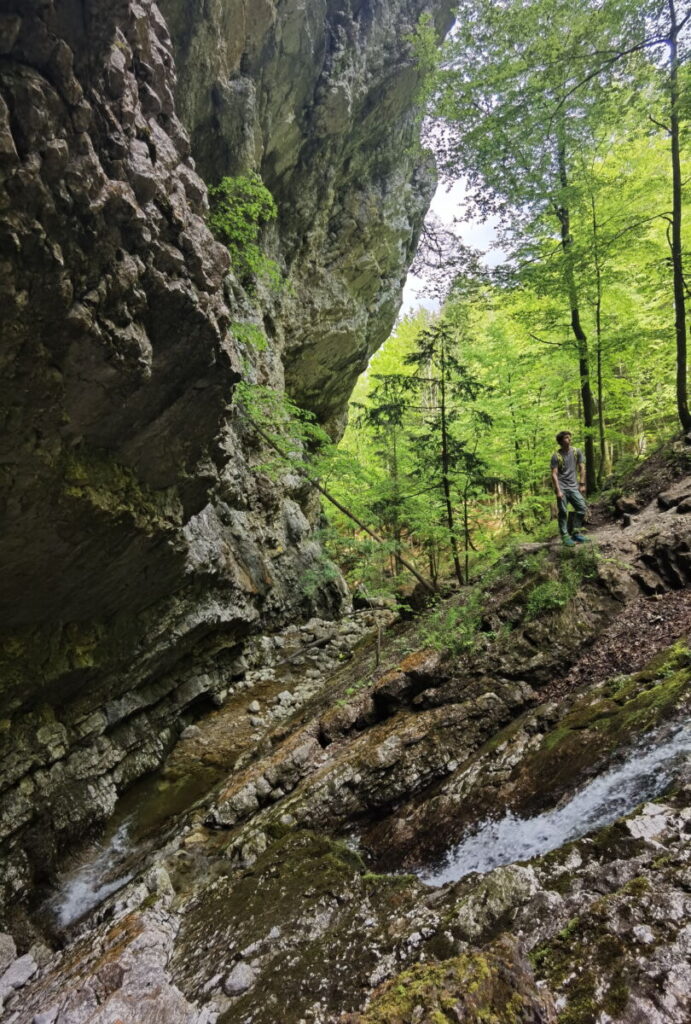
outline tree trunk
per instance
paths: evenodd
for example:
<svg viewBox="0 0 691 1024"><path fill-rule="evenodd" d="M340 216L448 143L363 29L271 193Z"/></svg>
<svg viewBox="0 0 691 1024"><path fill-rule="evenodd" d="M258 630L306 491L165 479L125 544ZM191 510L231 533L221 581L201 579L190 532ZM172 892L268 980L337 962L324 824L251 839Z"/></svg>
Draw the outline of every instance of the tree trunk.
<svg viewBox="0 0 691 1024"><path fill-rule="evenodd" d="M395 424L392 429L392 452L391 469L394 488L392 515L392 534L394 542L393 575L398 576L403 566L401 561L402 537L402 529L400 521L400 487L397 438L397 429Z"/></svg>
<svg viewBox="0 0 691 1024"><path fill-rule="evenodd" d="M589 360L587 337L581 323L577 289L572 260L573 241L570 228L570 215L568 206L564 203L557 208L557 215L560 225L562 250L564 255L565 277L571 316L571 326L577 343L580 381L580 394L585 432L586 487L588 494L596 490L596 477L594 459L593 429L594 423L594 400L590 385ZM565 146L560 140L558 147L558 159L560 182L565 196L568 185Z"/></svg>
<svg viewBox="0 0 691 1024"><path fill-rule="evenodd" d="M449 472L450 472L448 446L448 428L446 418L446 382L445 378L446 366L444 347L443 339L441 345L441 379L440 383L441 401L440 405L441 415L442 470L442 483L446 512L448 531L455 573L461 587L464 582L463 572L461 566L457 540L455 533L455 526L451 496Z"/></svg>
<svg viewBox="0 0 691 1024"><path fill-rule="evenodd" d="M605 475L606 463L606 441L604 415L603 379L602 368L602 276L598 244L599 240L598 233L599 228L596 211L594 195L591 194L592 221L593 235L593 251L596 280L596 300L595 304L596 334L597 386L597 393L598 397L597 406L600 456L597 474L597 485L600 489Z"/></svg>
<svg viewBox="0 0 691 1024"><path fill-rule="evenodd" d="M466 582L470 582L469 562L470 540L469 515L468 504L469 504L468 495L468 485L466 485L463 496L463 511L464 533L465 576Z"/></svg>
<svg viewBox="0 0 691 1024"><path fill-rule="evenodd" d="M682 241L682 181L680 149L679 98L678 68L679 64L677 39L679 31L674 0L667 0L670 17L670 33L668 42L670 50L670 132L673 186L670 248L672 265L675 318L676 352L676 392L678 416L684 430L691 430L691 414L688 406L687 383L687 338Z"/></svg>

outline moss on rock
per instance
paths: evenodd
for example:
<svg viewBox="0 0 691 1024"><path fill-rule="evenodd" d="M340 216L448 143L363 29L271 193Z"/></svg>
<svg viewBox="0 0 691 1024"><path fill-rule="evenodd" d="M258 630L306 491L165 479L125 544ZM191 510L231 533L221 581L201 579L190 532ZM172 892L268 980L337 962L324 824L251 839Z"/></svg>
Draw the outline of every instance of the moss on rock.
<svg viewBox="0 0 691 1024"><path fill-rule="evenodd" d="M183 517L180 502L173 492L156 492L142 484L131 469L115 461L104 453L82 451L79 455L71 455L65 460L63 496L88 503L92 509L112 520L127 519L136 527L147 533L164 532L170 531L181 525Z"/></svg>
<svg viewBox="0 0 691 1024"><path fill-rule="evenodd" d="M366 873L360 856L347 845L307 830L296 830L272 843L240 877L229 875L216 880L188 905L177 941L173 965L174 980L194 999L203 998L202 981L213 974L226 975L239 960L250 955L256 962L257 984L235 998L229 1010L219 1018L219 1024L226 1024L251 1017L258 1024L298 1022L317 1001L334 1010L357 1005L387 950L393 948L399 939L396 922L405 928L406 915L412 910L423 887L413 876L390 877Z"/></svg>
<svg viewBox="0 0 691 1024"><path fill-rule="evenodd" d="M512 806L531 811L553 803L617 750L676 715L689 701L691 674L691 654L685 644L677 643L655 659L643 670L630 676L618 677L593 690L579 694L569 711L544 737L540 746L521 761L512 778ZM511 727L494 739L511 739ZM548 789L542 784L545 779L551 780Z"/></svg>
<svg viewBox="0 0 691 1024"><path fill-rule="evenodd" d="M654 894L650 879L643 874L633 878L619 889L596 900L584 913L569 920L565 927L546 943L531 952L530 958L538 975L554 992L558 992L563 1005L558 1018L560 1024L595 1024L603 1010L610 1018L619 1019L625 1012L631 988L638 982L639 971L635 954L636 939L627 922L644 921L646 900Z"/></svg>
<svg viewBox="0 0 691 1024"><path fill-rule="evenodd" d="M556 1019L550 996L538 990L528 963L522 956L515 942L505 937L486 950L467 953L439 963L418 964L389 981L376 993L368 1009L362 1014L350 1017L352 1024L445 1024L462 1020L466 1024L545 1024Z"/></svg>

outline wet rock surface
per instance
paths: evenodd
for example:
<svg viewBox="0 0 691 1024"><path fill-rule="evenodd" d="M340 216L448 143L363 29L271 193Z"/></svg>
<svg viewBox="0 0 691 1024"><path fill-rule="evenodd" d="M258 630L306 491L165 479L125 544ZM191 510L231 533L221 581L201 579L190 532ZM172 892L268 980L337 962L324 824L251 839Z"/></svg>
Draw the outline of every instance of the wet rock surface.
<svg viewBox="0 0 691 1024"><path fill-rule="evenodd" d="M170 784L202 759L219 774L211 790L193 797L131 853L131 877L63 931L58 951L39 956L36 931L8 953L12 964L27 955L37 968L6 996L7 1021L28 1024L44 1013L58 1023L149 1019L148 993L155 990L160 1021L355 1024L497 1020L599 1024L689 1020L691 779L687 743L663 764L654 760L654 790L633 790L626 804L593 830L536 850L524 863L509 863L435 886L404 870L425 868L492 816L514 814L517 824L541 821L536 814L566 806L593 783L673 741L688 726L691 655L681 616L678 637L644 667L554 695L553 682L578 663L583 644L563 626L575 620L594 637L603 635L642 593L634 578L646 538L667 535L666 517L679 515L656 507L610 573L617 533L602 532L609 554L584 557L579 586L564 608L533 617L536 588L563 571L561 547L520 553L489 580L474 651L444 656L420 644L417 623L393 624L378 662L377 631L388 612L363 612L340 624L314 620L249 645L244 680L223 706L188 729L169 759L160 781ZM512 677L526 644L543 655L521 680ZM510 633L483 629L501 621L513 622Z"/></svg>

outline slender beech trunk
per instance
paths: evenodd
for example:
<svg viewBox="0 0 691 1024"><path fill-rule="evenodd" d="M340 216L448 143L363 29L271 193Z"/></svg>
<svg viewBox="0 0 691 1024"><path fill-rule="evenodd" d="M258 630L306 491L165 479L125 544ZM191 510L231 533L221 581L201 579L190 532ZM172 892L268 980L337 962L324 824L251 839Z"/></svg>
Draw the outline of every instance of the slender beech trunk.
<svg viewBox="0 0 691 1024"><path fill-rule="evenodd" d="M602 368L602 272L599 249L599 228L594 197L591 193L592 224L593 232L593 250L596 286L595 316L596 324L597 394L597 408L600 455L597 476L597 486L601 489L607 465L606 440L604 413L603 379Z"/></svg>
<svg viewBox="0 0 691 1024"><path fill-rule="evenodd" d="M525 490L525 474L522 455L522 446L518 434L518 426L516 418L516 412L512 390L511 386L512 382L511 374L509 374L507 382L507 400L511 418L513 438L514 454L514 459L516 467L516 476L517 492L519 503L523 501ZM521 530L526 531L528 526L525 519L524 512L520 512L518 516L518 520Z"/></svg>
<svg viewBox="0 0 691 1024"><path fill-rule="evenodd" d="M395 424L392 431L392 456L391 469L394 488L392 516L392 532L394 543L393 569L395 577L401 572L402 566L401 558L402 538L402 529L400 521L400 488L398 454L398 432Z"/></svg>
<svg viewBox="0 0 691 1024"><path fill-rule="evenodd" d="M670 243L673 279L676 345L676 391L678 415L684 431L691 429L691 414L688 406L687 383L687 336L682 241L682 180L680 150L679 88L678 73L679 62L678 49L678 36L680 29L677 20L675 0L667 0L670 19L670 32L668 41L670 53L670 72L669 79L670 101L670 132L673 186L671 235Z"/></svg>
<svg viewBox="0 0 691 1024"><path fill-rule="evenodd" d="M560 225L562 250L564 255L565 277L570 306L572 330L577 343L580 379L580 393L585 431L586 487L589 494L596 489L596 479L594 459L594 446L592 434L594 422L594 401L590 384L589 357L587 337L581 323L577 289L572 259L573 253L573 241L571 233L569 208L565 201L556 210ZM569 182L566 164L566 155L564 143L560 140L558 144L558 160L560 183L565 197Z"/></svg>
<svg viewBox="0 0 691 1024"><path fill-rule="evenodd" d="M435 553L430 546L427 551L430 578L436 590L437 584L437 562Z"/></svg>
<svg viewBox="0 0 691 1024"><path fill-rule="evenodd" d="M465 577L467 584L470 580L469 563L470 539L469 512L469 482L467 480L463 495L463 512L464 534Z"/></svg>
<svg viewBox="0 0 691 1024"><path fill-rule="evenodd" d="M455 573L461 587L464 582L455 530L453 507L451 501L450 474L450 463L448 447L448 428L446 414L446 371L445 344L442 338L440 349L441 362L440 369L440 395L442 462L442 484L445 502L447 523Z"/></svg>
<svg viewBox="0 0 691 1024"><path fill-rule="evenodd" d="M514 456L514 460L516 468L516 478L517 490L519 501L522 501L524 496L524 474L521 447L521 442L518 435L518 427L512 389L512 378L510 372L507 378L507 388L506 397L511 419L513 438Z"/></svg>
<svg viewBox="0 0 691 1024"><path fill-rule="evenodd" d="M541 438L539 428L539 409L541 409L544 384L537 390L536 399L534 403L535 417L532 435L532 439L529 445L529 449L533 464L541 443ZM538 481L535 480L533 474L531 474L530 491L534 496L542 492L543 488L542 480Z"/></svg>

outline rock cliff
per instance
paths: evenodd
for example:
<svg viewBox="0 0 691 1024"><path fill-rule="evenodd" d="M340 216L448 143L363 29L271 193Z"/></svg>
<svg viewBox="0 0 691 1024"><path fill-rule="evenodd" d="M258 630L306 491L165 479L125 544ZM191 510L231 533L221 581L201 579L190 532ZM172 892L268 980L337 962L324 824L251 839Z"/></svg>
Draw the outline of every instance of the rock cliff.
<svg viewBox="0 0 691 1024"><path fill-rule="evenodd" d="M344 599L338 580L328 579L313 531L319 508L303 480L289 474L275 481L260 470L261 446L233 407L233 385L245 374L280 391L286 377L292 394L337 427L351 382L390 327L432 185L429 167L415 147L418 73L408 37L420 15L430 10L442 30L447 4L423 0L368 4L321 2L183 4L125 0L2 0L0 7L0 283L3 335L0 531L1 697L0 833L3 899L13 899L44 873L64 845L109 814L120 791L157 764L198 706L221 698L244 675L243 641L260 621L266 630L315 610L332 615ZM206 179L258 168L279 201L280 217L270 245L289 282L280 294L246 296L206 225ZM267 352L252 356L234 334L233 325L249 317L262 326L271 344ZM306 571L318 580L309 592L304 583Z"/></svg>
<svg viewBox="0 0 691 1024"><path fill-rule="evenodd" d="M179 111L191 134L194 156L206 181L257 169L279 203L277 250L288 274L288 290L268 330L276 333L284 353L287 387L298 403L314 410L323 419L339 421L345 399L373 351L385 340L399 307L402 282L412 260L422 218L429 204L434 177L429 159L420 151L415 112L410 103L420 84L411 41L421 15L433 15L438 32L449 25L447 0L308 0L233 0L205 5L205 16L196 18L183 0L161 0L177 49Z"/></svg>

